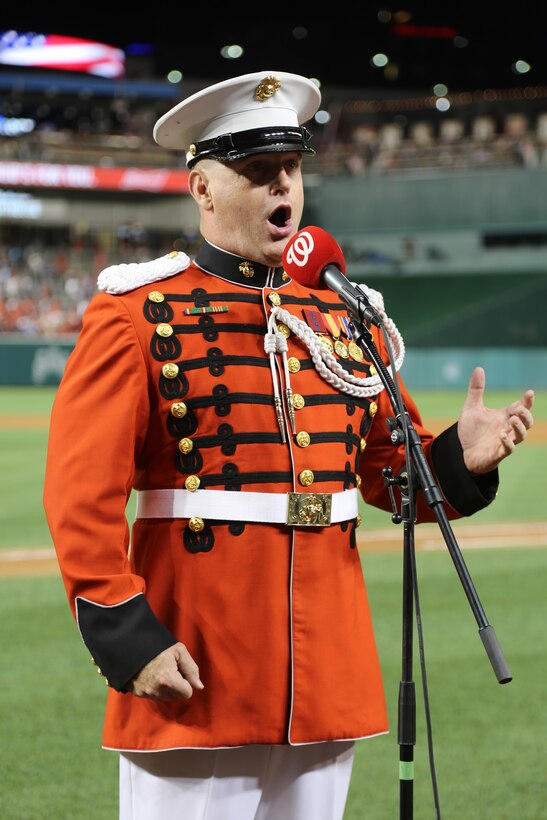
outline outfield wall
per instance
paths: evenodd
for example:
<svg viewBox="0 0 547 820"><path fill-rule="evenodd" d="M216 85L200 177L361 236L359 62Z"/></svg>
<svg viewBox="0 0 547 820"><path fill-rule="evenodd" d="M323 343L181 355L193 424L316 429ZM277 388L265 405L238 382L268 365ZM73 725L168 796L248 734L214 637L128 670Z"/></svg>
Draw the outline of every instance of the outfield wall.
<svg viewBox="0 0 547 820"><path fill-rule="evenodd" d="M479 365L485 368L487 376L487 387L493 389L531 388L538 389L547 389L547 348L520 347L500 348L429 348L408 347L402 371L405 382L413 389L431 388L454 389L466 388L473 367ZM75 343L75 337L62 336L53 338L25 337L15 334L7 334L0 341L0 385L55 385L59 383L68 357Z"/></svg>

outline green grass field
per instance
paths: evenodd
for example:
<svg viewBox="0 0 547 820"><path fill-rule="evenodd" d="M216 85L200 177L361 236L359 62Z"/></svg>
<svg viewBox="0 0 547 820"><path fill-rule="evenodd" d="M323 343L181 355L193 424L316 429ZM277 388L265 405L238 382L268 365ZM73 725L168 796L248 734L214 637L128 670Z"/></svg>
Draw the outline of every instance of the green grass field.
<svg viewBox="0 0 547 820"><path fill-rule="evenodd" d="M544 700L547 660L545 641L547 550L539 548L471 549L464 556L489 621L494 627L514 679L507 686L498 684L477 631L477 626L449 555L443 551L416 554L441 815L446 820L540 820L547 817L544 752L547 717ZM117 755L100 749L105 686L89 659L72 618L59 576L0 577L0 621L2 625L2 663L0 669L2 744L0 772L1 817L6 820L114 820L117 816ZM399 816L397 722L397 693L401 670L401 556L397 553L382 554L364 551L363 562L384 673L391 728L390 734L359 743L345 820L386 820ZM10 426L0 425L2 468L0 475L0 548L51 546L41 502L48 415L54 389L0 388L0 417L11 417ZM533 434L501 468L502 489L494 505L474 518L483 522L546 521L544 469L547 443ZM417 642L413 673L417 684L417 730L414 814L415 820L434 818ZM415 398L426 420L455 419L461 405L462 395L416 393ZM389 515L366 509L365 515L369 528L390 527ZM547 394L538 395L534 412L538 423L547 421ZM517 397L499 393L487 395L487 403L495 407Z"/></svg>
<svg viewBox="0 0 547 820"><path fill-rule="evenodd" d="M49 546L51 542L42 506L42 488L47 441L47 419L55 393L54 388L12 388L0 387L0 423L3 416L10 419L10 426L0 424L0 446L2 468L0 476L0 548ZM496 502L473 519L481 522L518 521L546 521L544 467L547 462L547 436L538 437L537 442L532 434L533 445L528 442L519 448L515 456L501 465L500 474L502 479L499 496ZM464 398L461 392L440 391L436 392L416 391L414 397L426 423L440 419L450 423L456 420ZM389 513L371 508L362 511L368 528L389 527L391 523ZM519 397L519 393L495 391L487 394L486 403L492 406L502 406ZM538 423L547 423L547 391L537 395L534 411ZM132 516L132 505L128 509L128 517Z"/></svg>

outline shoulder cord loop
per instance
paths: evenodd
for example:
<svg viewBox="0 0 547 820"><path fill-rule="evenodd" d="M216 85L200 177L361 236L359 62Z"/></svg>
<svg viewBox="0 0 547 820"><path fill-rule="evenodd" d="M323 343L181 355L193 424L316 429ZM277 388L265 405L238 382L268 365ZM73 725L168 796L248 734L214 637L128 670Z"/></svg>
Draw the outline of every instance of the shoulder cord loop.
<svg viewBox="0 0 547 820"><path fill-rule="evenodd" d="M347 394L362 397L369 397L376 396L384 387L382 381L378 375L360 378L346 372L341 366L336 358L325 346L306 323L282 308L278 306L272 309L271 317L287 325L291 331L301 339L309 350L316 369L323 379L337 389ZM403 339L394 322L385 313L382 306L374 305L382 317L386 331L394 347L395 369L399 371L404 360L405 352L405 347ZM388 371L393 378L391 367L387 366ZM367 290L369 297L375 291Z"/></svg>
<svg viewBox="0 0 547 820"><path fill-rule="evenodd" d="M264 340L265 353L269 355L273 386L276 415L281 435L282 443L286 443L286 432L277 372L276 352L282 354L286 386L285 395L290 423L293 435L296 431L295 424L294 407L292 403L292 391L290 385L290 373L287 358L288 346L285 336L278 330L275 318L272 312L268 320L268 328Z"/></svg>

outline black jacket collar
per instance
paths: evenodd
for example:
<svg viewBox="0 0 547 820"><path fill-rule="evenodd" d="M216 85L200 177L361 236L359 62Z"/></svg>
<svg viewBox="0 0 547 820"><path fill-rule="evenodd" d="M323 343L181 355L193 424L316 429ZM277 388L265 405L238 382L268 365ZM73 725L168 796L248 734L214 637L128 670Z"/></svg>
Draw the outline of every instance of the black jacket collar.
<svg viewBox="0 0 547 820"><path fill-rule="evenodd" d="M204 240L195 258L195 264L205 271L240 285L257 288L269 287L277 288L284 284L288 279L282 267L270 267L223 250Z"/></svg>

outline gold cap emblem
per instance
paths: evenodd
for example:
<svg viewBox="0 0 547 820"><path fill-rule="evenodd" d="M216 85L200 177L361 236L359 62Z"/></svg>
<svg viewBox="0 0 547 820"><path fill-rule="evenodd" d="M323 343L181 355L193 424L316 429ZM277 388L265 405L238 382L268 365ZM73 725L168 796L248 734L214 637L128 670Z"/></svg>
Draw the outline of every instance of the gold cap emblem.
<svg viewBox="0 0 547 820"><path fill-rule="evenodd" d="M191 144L188 149L188 152L193 156L195 156L197 153L197 149L195 144Z"/></svg>
<svg viewBox="0 0 547 820"><path fill-rule="evenodd" d="M272 97L281 87L280 81L274 76L266 76L255 89L255 100L264 101Z"/></svg>

